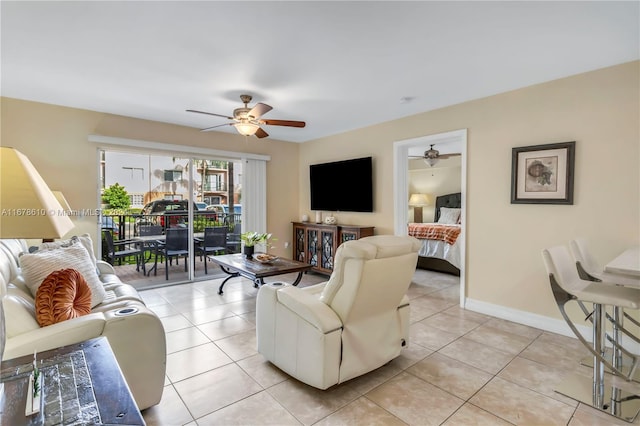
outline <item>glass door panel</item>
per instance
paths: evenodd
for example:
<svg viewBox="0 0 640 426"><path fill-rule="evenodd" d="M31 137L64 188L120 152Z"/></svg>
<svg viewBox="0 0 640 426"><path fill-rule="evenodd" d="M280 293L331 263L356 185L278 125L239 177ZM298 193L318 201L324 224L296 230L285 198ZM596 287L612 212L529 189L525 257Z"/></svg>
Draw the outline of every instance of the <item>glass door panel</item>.
<svg viewBox="0 0 640 426"><path fill-rule="evenodd" d="M103 201L100 233L109 232L112 238L102 237L102 259L114 259L113 252L125 241L134 243L143 253L142 262L137 258L119 257L114 266L117 275L123 280L140 288L215 278L221 274L219 268L207 260L206 256L239 252L242 227L241 181L242 165L241 161L227 161L198 158L184 158L167 155L150 155L142 152L134 154L108 150L101 152L100 170L101 196ZM222 228L226 231L221 249L212 251L204 240L206 228Z"/></svg>

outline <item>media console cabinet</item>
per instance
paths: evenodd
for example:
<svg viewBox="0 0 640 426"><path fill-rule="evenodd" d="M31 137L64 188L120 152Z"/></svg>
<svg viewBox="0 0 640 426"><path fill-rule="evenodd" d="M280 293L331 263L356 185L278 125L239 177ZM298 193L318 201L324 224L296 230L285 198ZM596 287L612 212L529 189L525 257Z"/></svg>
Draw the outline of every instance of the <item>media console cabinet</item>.
<svg viewBox="0 0 640 426"><path fill-rule="evenodd" d="M333 269L334 263L334 256L339 245L346 241L360 239L374 234L374 227L368 226L346 225L337 225L319 224L307 222L293 222L293 259L312 265L312 270L318 272L330 275Z"/></svg>

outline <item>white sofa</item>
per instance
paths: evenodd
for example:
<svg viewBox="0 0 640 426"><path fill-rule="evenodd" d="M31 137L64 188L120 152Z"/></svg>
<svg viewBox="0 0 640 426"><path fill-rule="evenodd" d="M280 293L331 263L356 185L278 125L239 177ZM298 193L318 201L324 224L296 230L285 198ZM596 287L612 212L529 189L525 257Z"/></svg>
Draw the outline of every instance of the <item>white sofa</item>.
<svg viewBox="0 0 640 426"><path fill-rule="evenodd" d="M90 314L60 322L41 328L36 319L35 302L20 268L19 256L28 250L26 242L18 239L8 240L0 240L0 286L6 333L6 341L2 361L83 341L100 336L106 336L140 411L159 403L161 398L165 379L166 359L166 344L163 326L157 315L147 308L135 288L120 281L111 265L101 261L95 261L99 279L104 286L106 297L101 303L93 307Z"/></svg>
<svg viewBox="0 0 640 426"><path fill-rule="evenodd" d="M258 352L283 371L303 382L322 390L374 370L398 356L409 340L409 301L406 294L415 270L420 242L414 237L387 236L369 237L341 244L336 252L334 269L329 281L305 288L273 283L262 286L258 294L256 309L256 324Z"/></svg>

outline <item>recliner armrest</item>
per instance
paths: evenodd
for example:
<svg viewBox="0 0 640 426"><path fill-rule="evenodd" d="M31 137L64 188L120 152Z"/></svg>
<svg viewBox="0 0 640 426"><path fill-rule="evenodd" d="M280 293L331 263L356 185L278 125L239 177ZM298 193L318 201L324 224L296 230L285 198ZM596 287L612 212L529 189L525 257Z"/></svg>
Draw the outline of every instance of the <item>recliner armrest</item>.
<svg viewBox="0 0 640 426"><path fill-rule="evenodd" d="M104 314L97 312L60 322L55 324L30 331L7 339L5 349L1 359L10 359L25 355L31 354L35 351L39 352L81 342L102 335L103 330L106 323Z"/></svg>
<svg viewBox="0 0 640 426"><path fill-rule="evenodd" d="M277 298L280 303L314 326L323 333L327 333L342 328L342 322L338 316L329 306L322 302L315 296L296 287L291 286L287 286L277 291Z"/></svg>
<svg viewBox="0 0 640 426"><path fill-rule="evenodd" d="M97 260L96 262L96 266L100 274L100 275L105 274L116 274L115 270L112 265L106 262L101 260Z"/></svg>

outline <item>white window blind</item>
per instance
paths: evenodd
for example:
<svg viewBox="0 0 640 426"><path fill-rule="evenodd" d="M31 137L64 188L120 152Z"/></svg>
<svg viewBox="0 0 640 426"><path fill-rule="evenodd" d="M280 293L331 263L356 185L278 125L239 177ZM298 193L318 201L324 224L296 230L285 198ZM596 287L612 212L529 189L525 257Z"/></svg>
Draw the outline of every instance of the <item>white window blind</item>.
<svg viewBox="0 0 640 426"><path fill-rule="evenodd" d="M262 160L249 159L245 159L244 163L242 179L242 186L243 190L242 195L242 232L252 231L259 232L267 232L266 203L266 161Z"/></svg>

